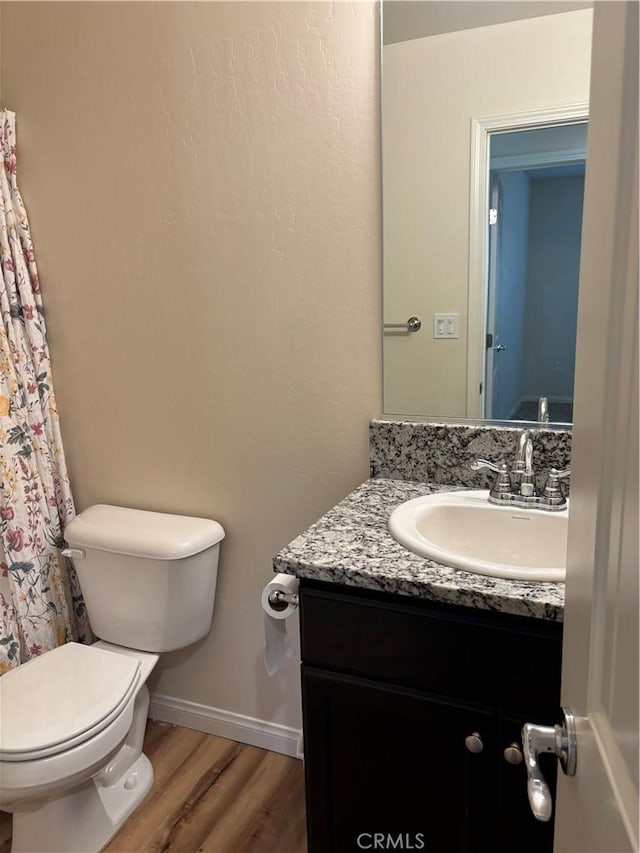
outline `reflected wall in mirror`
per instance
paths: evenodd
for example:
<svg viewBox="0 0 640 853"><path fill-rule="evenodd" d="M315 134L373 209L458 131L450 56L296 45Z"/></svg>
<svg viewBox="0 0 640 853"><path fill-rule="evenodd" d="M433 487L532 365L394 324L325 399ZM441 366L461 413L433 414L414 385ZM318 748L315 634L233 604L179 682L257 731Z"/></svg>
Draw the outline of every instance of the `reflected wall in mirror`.
<svg viewBox="0 0 640 853"><path fill-rule="evenodd" d="M551 421L570 421L572 389L580 225L589 78L592 11L585 3L399 2L385 0L383 7L383 124L384 323L397 324L416 316L421 322L419 330L384 329L384 409L386 414L430 417L538 420L538 397L549 397Z"/></svg>

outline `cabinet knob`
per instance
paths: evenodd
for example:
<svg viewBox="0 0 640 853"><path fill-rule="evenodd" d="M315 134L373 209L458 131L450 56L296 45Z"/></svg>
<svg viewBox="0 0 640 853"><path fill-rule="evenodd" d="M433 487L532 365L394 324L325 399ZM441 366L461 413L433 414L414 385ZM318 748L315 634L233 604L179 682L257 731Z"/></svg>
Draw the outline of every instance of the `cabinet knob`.
<svg viewBox="0 0 640 853"><path fill-rule="evenodd" d="M479 753L483 751L484 745L481 736L478 732L474 732L465 738L465 745L468 751L472 753Z"/></svg>
<svg viewBox="0 0 640 853"><path fill-rule="evenodd" d="M503 754L506 761L514 766L522 763L523 759L522 751L518 743L513 742L505 748Z"/></svg>

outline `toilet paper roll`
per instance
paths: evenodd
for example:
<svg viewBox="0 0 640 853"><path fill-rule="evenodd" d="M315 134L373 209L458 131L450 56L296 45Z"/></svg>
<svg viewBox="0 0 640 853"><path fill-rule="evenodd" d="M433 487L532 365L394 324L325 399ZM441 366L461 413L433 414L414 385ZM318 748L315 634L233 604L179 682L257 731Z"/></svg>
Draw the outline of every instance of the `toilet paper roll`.
<svg viewBox="0 0 640 853"><path fill-rule="evenodd" d="M264 626L264 654L265 666L269 675L273 675L293 653L293 647L287 632L286 620L296 609L296 605L288 604L282 609L274 609L269 600L269 596L276 590L289 594L297 594L299 584L298 579L293 576L284 574L277 574L265 587L262 592L262 603Z"/></svg>

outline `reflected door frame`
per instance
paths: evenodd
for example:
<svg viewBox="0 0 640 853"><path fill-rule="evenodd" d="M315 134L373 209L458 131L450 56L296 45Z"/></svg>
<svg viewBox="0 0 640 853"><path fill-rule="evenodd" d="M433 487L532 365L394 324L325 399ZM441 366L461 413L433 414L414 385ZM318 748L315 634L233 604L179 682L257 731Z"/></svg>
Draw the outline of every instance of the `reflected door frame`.
<svg viewBox="0 0 640 853"><path fill-rule="evenodd" d="M491 133L523 130L588 121L589 114L588 102L572 104L532 111L471 118L470 207L469 242L468 323L467 378L467 418L491 417L485 413L485 391L487 312L487 281L489 256L488 235L488 221L490 202L489 174L490 138Z"/></svg>
<svg viewBox="0 0 640 853"><path fill-rule="evenodd" d="M496 373L500 362L500 352L495 348L501 344L495 333L495 322L497 289L496 285L499 230L497 221L490 219L484 224L487 230L488 252L487 260L485 342L485 361L484 384L482 391L483 418L492 419L497 381ZM498 211L500 207L500 188L497 178L490 179L488 208ZM488 334L491 334L491 347L488 343Z"/></svg>

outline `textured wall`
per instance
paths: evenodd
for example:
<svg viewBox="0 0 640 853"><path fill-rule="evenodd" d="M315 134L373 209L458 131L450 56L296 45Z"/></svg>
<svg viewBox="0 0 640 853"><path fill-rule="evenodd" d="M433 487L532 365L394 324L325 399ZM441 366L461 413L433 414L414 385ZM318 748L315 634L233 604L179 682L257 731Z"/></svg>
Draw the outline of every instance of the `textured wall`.
<svg viewBox="0 0 640 853"><path fill-rule="evenodd" d="M373 3L40 3L3 3L2 101L18 113L19 177L30 215L39 260L64 437L79 509L98 501L216 518L226 527L213 631L202 644L166 658L157 688L165 694L288 725L297 725L299 710L298 672L294 661L270 681L262 666L259 592L271 573L271 555L367 476L367 423L380 409L380 280L377 19Z"/></svg>

